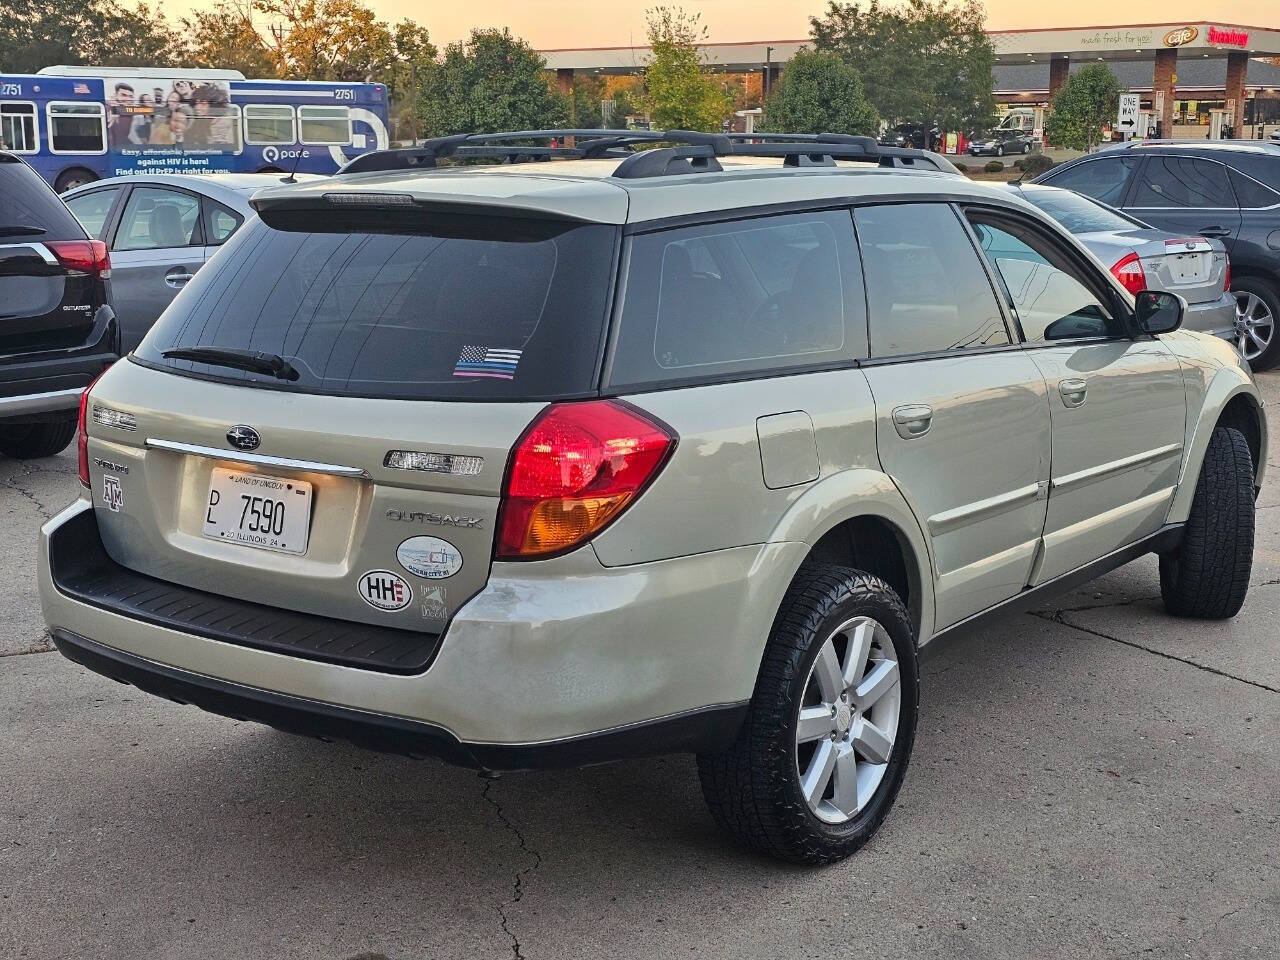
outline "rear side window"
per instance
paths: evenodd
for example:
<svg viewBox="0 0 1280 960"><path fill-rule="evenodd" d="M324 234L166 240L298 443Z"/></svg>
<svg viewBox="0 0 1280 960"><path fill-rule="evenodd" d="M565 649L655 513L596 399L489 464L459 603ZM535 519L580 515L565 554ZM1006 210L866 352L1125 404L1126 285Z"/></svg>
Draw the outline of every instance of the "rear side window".
<svg viewBox="0 0 1280 960"><path fill-rule="evenodd" d="M1131 206L1138 208L1162 208L1181 209L1204 208L1234 208L1236 203L1230 184L1226 165L1217 162L1188 157L1168 156L1151 156L1141 174Z"/></svg>
<svg viewBox="0 0 1280 960"><path fill-rule="evenodd" d="M216 379L306 393L415 399L536 400L595 394L618 230L606 225L426 213L324 210L271 213L248 221L178 296L134 355L145 363ZM283 381L235 369L164 358L167 349L198 346L280 354L300 373L296 381Z"/></svg>
<svg viewBox="0 0 1280 960"><path fill-rule="evenodd" d="M872 358L1003 345L1011 342L999 306L982 262L960 220L949 206L937 202L860 207L854 212L866 281Z"/></svg>
<svg viewBox="0 0 1280 960"><path fill-rule="evenodd" d="M1111 206L1121 207L1124 197L1125 185L1133 169L1137 164L1138 158L1133 156L1103 158L1085 161L1046 178L1045 182L1057 187L1073 190L1101 201Z"/></svg>
<svg viewBox="0 0 1280 960"><path fill-rule="evenodd" d="M206 197L202 202L204 213L204 229L206 245L219 245L225 242L238 228L243 221L243 217L221 204Z"/></svg>
<svg viewBox="0 0 1280 960"><path fill-rule="evenodd" d="M85 231L50 186L27 164L14 158L0 157L0 243L19 242L25 239L60 240L86 238Z"/></svg>
<svg viewBox="0 0 1280 960"><path fill-rule="evenodd" d="M1267 208L1280 204L1280 195L1257 181L1235 170L1231 170L1230 175L1233 188L1240 206L1247 209ZM1277 164L1277 173L1280 173L1280 164Z"/></svg>
<svg viewBox="0 0 1280 960"><path fill-rule="evenodd" d="M851 220L848 211L823 211L694 226L636 236L632 244L622 313L610 379L612 386L634 386L744 373L770 372L864 356L864 307Z"/></svg>

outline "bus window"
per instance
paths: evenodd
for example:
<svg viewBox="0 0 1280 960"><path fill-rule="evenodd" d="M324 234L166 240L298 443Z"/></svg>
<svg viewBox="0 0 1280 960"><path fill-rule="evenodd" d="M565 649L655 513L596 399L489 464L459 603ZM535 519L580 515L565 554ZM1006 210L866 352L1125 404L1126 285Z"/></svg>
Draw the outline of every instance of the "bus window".
<svg viewBox="0 0 1280 960"><path fill-rule="evenodd" d="M47 107L47 113L52 153L106 153L106 141L105 107L101 104L66 102L50 102Z"/></svg>
<svg viewBox="0 0 1280 960"><path fill-rule="evenodd" d="M254 145L293 144L296 140L294 125L294 112L291 106L275 104L250 104L243 107L244 137L246 142Z"/></svg>
<svg viewBox="0 0 1280 960"><path fill-rule="evenodd" d="M298 112L300 141L304 144L324 145L329 144L347 144L351 142L351 127L349 109L345 107L313 106L298 106Z"/></svg>
<svg viewBox="0 0 1280 960"><path fill-rule="evenodd" d="M21 154L36 153L39 148L36 120L36 109L34 103L12 102L0 103L0 147Z"/></svg>

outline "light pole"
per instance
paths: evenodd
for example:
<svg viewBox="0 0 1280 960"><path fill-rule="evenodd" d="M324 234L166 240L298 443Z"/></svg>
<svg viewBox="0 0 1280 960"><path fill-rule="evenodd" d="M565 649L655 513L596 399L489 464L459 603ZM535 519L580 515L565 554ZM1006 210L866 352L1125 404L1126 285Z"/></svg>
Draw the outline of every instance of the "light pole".
<svg viewBox="0 0 1280 960"><path fill-rule="evenodd" d="M774 46L766 46L766 61L763 88L764 97L767 101L771 87L771 56Z"/></svg>

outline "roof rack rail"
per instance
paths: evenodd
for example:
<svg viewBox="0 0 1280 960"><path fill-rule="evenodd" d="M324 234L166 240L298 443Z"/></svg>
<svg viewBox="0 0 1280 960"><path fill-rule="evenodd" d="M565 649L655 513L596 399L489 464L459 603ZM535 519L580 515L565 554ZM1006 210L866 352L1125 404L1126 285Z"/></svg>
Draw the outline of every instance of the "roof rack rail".
<svg viewBox="0 0 1280 960"><path fill-rule="evenodd" d="M779 157L787 167L834 166L837 160L872 162L885 167L921 165L946 172L958 172L949 160L933 152L911 148L883 147L872 137L831 133L811 134L772 133L718 134L684 130L643 130L560 128L476 134L459 134L432 138L409 148L374 151L351 160L338 171L338 175L383 171L434 168L439 160L447 157L497 159L510 163L566 159L621 159L613 177L632 179L723 171L717 158L730 156ZM632 148L643 145L656 147L638 152ZM573 139L573 146L553 143ZM554 141L543 146L529 141Z"/></svg>

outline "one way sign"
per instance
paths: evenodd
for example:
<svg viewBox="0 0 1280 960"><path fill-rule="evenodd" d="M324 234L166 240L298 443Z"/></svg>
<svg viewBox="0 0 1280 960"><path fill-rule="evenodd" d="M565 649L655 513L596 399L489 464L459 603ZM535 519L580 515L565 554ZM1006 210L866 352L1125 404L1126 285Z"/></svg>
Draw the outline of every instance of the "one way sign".
<svg viewBox="0 0 1280 960"><path fill-rule="evenodd" d="M1120 94L1119 103L1117 127L1125 136L1132 136L1137 132L1140 104L1140 96L1135 93Z"/></svg>

